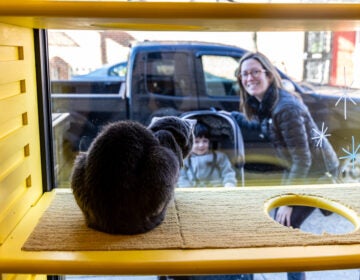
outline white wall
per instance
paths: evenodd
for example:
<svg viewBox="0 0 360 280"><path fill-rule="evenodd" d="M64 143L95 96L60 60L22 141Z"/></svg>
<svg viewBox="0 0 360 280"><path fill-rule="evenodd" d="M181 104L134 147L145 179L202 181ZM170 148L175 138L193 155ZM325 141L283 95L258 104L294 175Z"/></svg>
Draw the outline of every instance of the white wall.
<svg viewBox="0 0 360 280"><path fill-rule="evenodd" d="M304 62L303 64L304 42L304 32L260 32L258 35L258 50L268 56L275 65L284 72L293 78L298 81L302 80L303 74L303 70Z"/></svg>
<svg viewBox="0 0 360 280"><path fill-rule="evenodd" d="M62 32L66 33L79 47L71 46L49 46L49 52L50 58L57 56L61 57L65 61L70 64L75 74L83 74L88 73L90 69L93 70L101 66L100 43L100 39L99 32L95 31L87 31L67 30Z"/></svg>

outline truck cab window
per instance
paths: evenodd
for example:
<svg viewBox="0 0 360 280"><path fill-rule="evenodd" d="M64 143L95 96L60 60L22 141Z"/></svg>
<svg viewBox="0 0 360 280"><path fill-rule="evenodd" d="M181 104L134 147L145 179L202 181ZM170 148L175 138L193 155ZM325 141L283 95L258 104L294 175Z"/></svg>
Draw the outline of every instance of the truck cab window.
<svg viewBox="0 0 360 280"><path fill-rule="evenodd" d="M146 92L150 93L173 96L181 96L185 94L186 90L190 83L190 71L187 63L188 59L186 53L176 52L160 52L148 53L146 58L145 75Z"/></svg>
<svg viewBox="0 0 360 280"><path fill-rule="evenodd" d="M217 97L234 96L239 95L239 89L235 75L235 72L238 66L238 59L230 56L210 55L202 55L202 63L204 71L204 75L206 90L207 95Z"/></svg>
<svg viewBox="0 0 360 280"><path fill-rule="evenodd" d="M109 69L109 76L124 77L125 77L126 73L127 65L128 64L123 62L123 63L118 64Z"/></svg>

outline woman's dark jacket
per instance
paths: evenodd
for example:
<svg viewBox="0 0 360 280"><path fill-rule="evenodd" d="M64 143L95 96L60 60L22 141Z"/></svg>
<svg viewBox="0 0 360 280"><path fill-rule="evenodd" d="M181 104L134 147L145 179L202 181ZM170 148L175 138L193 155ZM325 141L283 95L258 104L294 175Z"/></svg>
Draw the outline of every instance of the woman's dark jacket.
<svg viewBox="0 0 360 280"><path fill-rule="evenodd" d="M270 87L265 94L264 99L260 102L255 98L251 96L247 101L251 108L258 117L258 122L248 122L242 113L232 111L232 115L236 120L240 127L248 126L247 128L259 129L263 135L271 141L276 150L277 154L286 164L288 168L284 175L284 184L300 183L298 179L313 178L319 178L325 175L325 172L336 173L339 163L337 156L328 140L324 136L320 142L319 135L321 132L315 123L306 105L296 96L282 89L279 89L279 97L277 103L275 93Z"/></svg>

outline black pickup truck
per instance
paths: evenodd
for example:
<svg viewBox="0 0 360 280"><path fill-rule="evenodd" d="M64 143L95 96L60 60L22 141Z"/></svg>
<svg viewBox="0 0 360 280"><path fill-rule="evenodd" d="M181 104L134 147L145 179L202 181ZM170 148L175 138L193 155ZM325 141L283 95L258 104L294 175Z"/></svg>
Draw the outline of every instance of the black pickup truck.
<svg viewBox="0 0 360 280"><path fill-rule="evenodd" d="M101 127L106 123L117 120L131 119L147 124L153 115L179 114L190 111L214 109L230 111L239 110L239 88L234 74L238 64L239 60L246 50L236 47L219 44L196 42L154 42L141 42L132 47L127 64L126 80L121 78L84 80L52 81L52 107L54 113L69 112L71 117L71 125L67 135L68 139L75 150L86 149ZM348 151L352 146L352 139L357 140L355 148L360 141L360 100L352 97L351 102L344 91L337 94L319 94L301 86L279 71L286 84L299 93L309 108L320 129L325 125L330 140L337 152L339 157L348 155L344 150ZM269 143L263 140L256 131L242 131L245 144L246 160L245 169L261 171L276 170L274 153ZM344 160L344 176L350 180L358 180L360 174L357 174L360 164L355 166Z"/></svg>

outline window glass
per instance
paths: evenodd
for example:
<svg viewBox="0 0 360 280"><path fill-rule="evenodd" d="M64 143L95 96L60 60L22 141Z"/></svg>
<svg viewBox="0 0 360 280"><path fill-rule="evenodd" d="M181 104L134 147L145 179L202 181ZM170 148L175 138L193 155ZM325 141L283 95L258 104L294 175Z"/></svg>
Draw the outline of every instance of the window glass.
<svg viewBox="0 0 360 280"><path fill-rule="evenodd" d="M330 68L331 57L332 51L331 46L332 36L332 32L307 32L305 35L305 42L304 65L305 63L304 72L304 76L306 81L320 84L324 84L329 82L330 72L329 74Z"/></svg>
<svg viewBox="0 0 360 280"><path fill-rule="evenodd" d="M358 100L360 69L356 62L360 52L358 31L261 32L228 32L224 33L176 32L136 32L114 31L110 32L90 31L65 31L49 30L49 59L51 79L51 98L54 117L57 162L58 186L69 186L69 176L72 164L72 160L79 151L85 151L105 124L118 120L133 119L147 125L152 117L156 115L173 114L178 115L199 110L240 111L240 85L235 74L241 56L248 51L259 51L267 55L280 74L283 85L287 90L297 92L308 108L320 131L312 136L319 141L324 137L328 138L334 148L341 164L341 175L346 182L358 182L360 177L360 169L350 150L353 145L355 153L360 138L358 134L357 119L359 109ZM244 174L245 186L260 185L281 185L283 171L290 167L282 161L269 141L257 130L242 128L241 132L245 157ZM134 57L130 55L137 45L147 48ZM212 147L221 146L221 142L213 140ZM126 85L126 76L131 78L131 86ZM105 35L105 44L99 44ZM155 40L146 40L142 43L143 37ZM69 153L65 153L60 149L68 149ZM289 43L281 44L285 40Z"/></svg>
<svg viewBox="0 0 360 280"><path fill-rule="evenodd" d="M132 32L132 31L49 31L49 65L51 75L51 102L52 102L55 166L58 187L70 188L70 176L75 157L82 151L87 151L96 136L109 123L121 120L135 120L147 126L154 116L176 115L184 118L195 118L210 131L205 142L210 160L207 178L200 180L195 168L187 170L194 187L223 187L226 186L219 175L217 179L207 179L220 173L219 165L213 164L214 159L226 159L233 171L233 183L236 187L281 186L287 184L284 180L293 171L294 179L291 184L320 184L322 179L329 184L331 178L327 176L336 168L338 178L347 183L358 183L360 181L360 34L358 30L314 31L299 32ZM289 93L299 98L317 125L306 131L319 164L323 169L311 177L302 176L305 161L310 167L313 161L306 162L306 149L295 144L304 134L291 135L288 142L283 139L290 136L281 129L273 129L279 119L272 116L267 110L272 110L275 103L256 103L258 91L253 91L254 97L241 104L241 85L247 89L259 87L269 79L269 69L264 66L253 65L238 75L239 60L249 51L264 53L276 68L281 85ZM339 216L333 214L328 219L318 208L303 224L301 230L323 232L321 225L331 225L333 232L350 228L348 223L341 223ZM295 124L286 124L291 131L298 121L307 117L291 109L281 116L286 120L292 117ZM246 127L241 125L246 122L244 105L248 101L259 114L253 117ZM327 165L328 152L339 162L339 166ZM329 151L322 153L324 143L330 143L335 153ZM280 277L271 279L286 279L286 272L268 276ZM359 270L342 272L358 278ZM240 112L244 118L238 119L231 113ZM196 142L204 144L202 136ZM298 165L289 164L295 159ZM326 272L336 276L336 271ZM294 158L292 152L298 151ZM313 125L311 120L306 125Z"/></svg>
<svg viewBox="0 0 360 280"><path fill-rule="evenodd" d="M120 64L119 64L111 68L110 68L109 72L109 76L114 76L125 77L127 66L127 64L126 63L122 63Z"/></svg>
<svg viewBox="0 0 360 280"><path fill-rule="evenodd" d="M211 96L230 96L239 95L239 89L235 73L239 65L239 59L234 57L228 56L204 55L202 57L202 66L203 64L205 82L206 86L207 94Z"/></svg>
<svg viewBox="0 0 360 280"><path fill-rule="evenodd" d="M146 80L146 94L152 93L171 96L179 96L186 95L189 87L191 83L190 79L191 71L189 64L188 54L180 52L175 52L164 49L162 52L154 52L147 54L147 58L145 66Z"/></svg>

